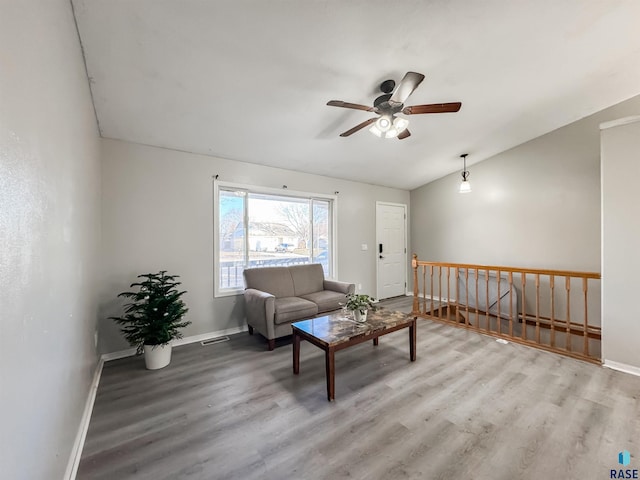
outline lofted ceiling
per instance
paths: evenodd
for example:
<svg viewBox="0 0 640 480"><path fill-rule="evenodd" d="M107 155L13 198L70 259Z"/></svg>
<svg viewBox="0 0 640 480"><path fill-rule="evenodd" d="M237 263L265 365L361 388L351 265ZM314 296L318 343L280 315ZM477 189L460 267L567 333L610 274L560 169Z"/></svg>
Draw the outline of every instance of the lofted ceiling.
<svg viewBox="0 0 640 480"><path fill-rule="evenodd" d="M459 154L469 152L468 165L472 164L640 93L640 3L636 0L417 0L386 2L375 0L73 0L101 134L105 137L404 189L412 189L462 168ZM338 134L373 116L369 112L325 106L332 99L370 105L379 94L378 84L389 78L399 82L406 71L421 72L427 77L407 101L407 105L461 101L460 112L409 116L411 136L403 140L378 138L364 129L345 139Z"/></svg>

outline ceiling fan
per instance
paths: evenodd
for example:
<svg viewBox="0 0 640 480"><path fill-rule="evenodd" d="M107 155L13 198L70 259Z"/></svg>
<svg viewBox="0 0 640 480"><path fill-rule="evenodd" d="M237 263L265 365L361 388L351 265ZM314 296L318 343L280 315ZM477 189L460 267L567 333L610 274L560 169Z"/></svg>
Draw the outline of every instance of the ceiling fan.
<svg viewBox="0 0 640 480"><path fill-rule="evenodd" d="M380 84L380 89L383 94L376 98L372 107L336 100L329 101L327 105L331 106L361 110L375 113L379 116L371 118L340 134L341 137L347 137L360 130L371 125L370 131L379 137L390 138L396 137L401 140L411 135L407 128L409 121L396 115L401 113L405 115L435 113L458 112L462 106L460 102L405 106L404 105L410 95L424 79L424 75L414 72L407 72L396 89L394 80L386 80Z"/></svg>

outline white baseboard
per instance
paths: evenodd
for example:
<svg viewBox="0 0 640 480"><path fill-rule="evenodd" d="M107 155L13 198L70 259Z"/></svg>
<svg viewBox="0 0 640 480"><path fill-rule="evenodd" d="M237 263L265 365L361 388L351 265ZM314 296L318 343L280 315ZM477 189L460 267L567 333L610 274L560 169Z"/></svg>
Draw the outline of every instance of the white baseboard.
<svg viewBox="0 0 640 480"><path fill-rule="evenodd" d="M178 346L193 343L199 342L210 339L222 336L235 334L243 332L249 329L245 326L241 327L235 327L214 332L211 332L203 334L186 337L179 339L174 340L172 343L173 346Z"/></svg>
<svg viewBox="0 0 640 480"><path fill-rule="evenodd" d="M199 342L213 338L228 335L230 335L247 331L247 325L240 327L235 327L214 332L210 332L186 337L172 341L172 346L180 346ZM128 349L104 354L100 357L104 362L133 356L137 353L135 348Z"/></svg>
<svg viewBox="0 0 640 480"><path fill-rule="evenodd" d="M76 438L73 445L69 461L64 476L64 480L75 480L80 461L91 417L96 395L104 364L104 361L101 357L95 370L93 379L90 388Z"/></svg>
<svg viewBox="0 0 640 480"><path fill-rule="evenodd" d="M449 302L447 298L434 295L432 298L432 296L427 294L419 293L418 297L424 299L429 300L433 299L434 301ZM407 293L407 296L414 296L412 291L411 293Z"/></svg>
<svg viewBox="0 0 640 480"><path fill-rule="evenodd" d="M100 359L104 362L128 357L133 356L137 353L135 348L131 348L129 349L107 353L102 355Z"/></svg>
<svg viewBox="0 0 640 480"><path fill-rule="evenodd" d="M603 366L608 368L630 374L637 376L640 376L640 367L635 366L613 361L604 359Z"/></svg>

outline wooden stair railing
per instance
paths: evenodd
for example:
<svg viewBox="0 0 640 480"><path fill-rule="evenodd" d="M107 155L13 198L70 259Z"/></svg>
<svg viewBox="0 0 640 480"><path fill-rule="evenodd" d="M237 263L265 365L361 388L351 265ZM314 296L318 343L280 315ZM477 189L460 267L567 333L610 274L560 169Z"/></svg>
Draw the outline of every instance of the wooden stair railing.
<svg viewBox="0 0 640 480"><path fill-rule="evenodd" d="M583 272L421 261L414 255L412 260L413 276L413 315L446 323L510 341L535 347L595 363L601 363L600 288L600 274L595 272ZM588 294L595 291L595 295Z"/></svg>

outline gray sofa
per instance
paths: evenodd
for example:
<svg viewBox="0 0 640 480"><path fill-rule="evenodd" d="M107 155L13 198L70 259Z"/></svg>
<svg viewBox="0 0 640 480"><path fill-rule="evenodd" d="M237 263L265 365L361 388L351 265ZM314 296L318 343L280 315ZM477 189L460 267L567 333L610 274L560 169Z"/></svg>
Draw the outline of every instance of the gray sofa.
<svg viewBox="0 0 640 480"><path fill-rule="evenodd" d="M256 330L267 339L269 351L275 348L275 339L292 334L290 323L300 320L313 317L319 314L341 308L340 303L344 303L346 294L355 292L355 284L324 279L324 272L321 264L307 264L287 267L246 268L243 273L246 288L244 292L246 315L250 335Z"/></svg>

